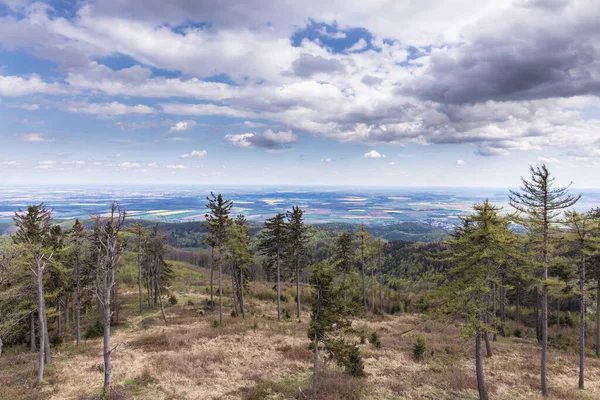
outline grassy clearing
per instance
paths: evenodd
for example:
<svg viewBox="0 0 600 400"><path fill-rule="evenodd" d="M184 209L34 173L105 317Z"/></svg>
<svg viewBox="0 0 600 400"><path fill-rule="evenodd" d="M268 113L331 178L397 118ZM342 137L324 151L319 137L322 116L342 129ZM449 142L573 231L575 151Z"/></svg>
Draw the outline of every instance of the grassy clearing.
<svg viewBox="0 0 600 400"><path fill-rule="evenodd" d="M306 333L309 310L305 304L301 323L293 318L277 324L275 304L269 294L272 286L265 283L251 284L247 302L248 313L246 319L230 317L230 299L225 303L226 315L223 326L212 325L218 315L209 311L206 291L197 289L208 284L208 271L178 262L176 268L179 277L172 290L179 299L178 304L167 308L169 325L165 326L158 309L136 314L137 294L135 286L125 285L120 293L124 304L121 316L122 324L114 330L113 343L118 346L113 355L114 381L113 399L305 399L310 393L312 358ZM320 398L328 400L357 399L477 399L472 342L459 339L460 326L433 321L425 322L420 315L402 315L366 318L353 321L353 329L365 338L360 348L364 358L366 377L351 378L330 362L324 361L319 383ZM88 340L76 348L72 336L66 335L64 344L54 349L54 364L46 369L45 384L35 387L36 355L24 348L9 348L0 359L0 399L98 399L103 379L102 339ZM539 383L539 348L530 332L523 328L522 338L501 336L493 343L494 357L485 360L486 376L491 399L537 399ZM577 356L569 342L560 349L551 348L548 367L551 399L585 399L600 398L600 359L587 358L586 391L577 391ZM413 347L419 336L425 337L426 349L422 360L413 358ZM286 286L287 301L283 304L293 316L295 290ZM577 327L564 327L561 334L568 338L576 337ZM369 342L373 332L377 333L382 348L377 348ZM513 332L515 327L509 326L508 332Z"/></svg>

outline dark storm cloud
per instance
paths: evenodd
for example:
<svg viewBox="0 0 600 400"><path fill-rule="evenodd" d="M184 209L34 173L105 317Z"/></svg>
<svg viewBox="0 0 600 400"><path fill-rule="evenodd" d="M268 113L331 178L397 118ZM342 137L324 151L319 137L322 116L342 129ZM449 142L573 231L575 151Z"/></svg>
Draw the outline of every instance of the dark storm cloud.
<svg viewBox="0 0 600 400"><path fill-rule="evenodd" d="M580 7L560 1L536 1L527 1L520 10L519 17L504 21L500 19L495 26L488 27L480 23L460 48L432 54L426 72L403 87L400 92L412 94L422 99L454 104L484 102L489 100L500 101L562 98L583 95L600 95L600 67L599 48L600 38L599 7Z"/></svg>

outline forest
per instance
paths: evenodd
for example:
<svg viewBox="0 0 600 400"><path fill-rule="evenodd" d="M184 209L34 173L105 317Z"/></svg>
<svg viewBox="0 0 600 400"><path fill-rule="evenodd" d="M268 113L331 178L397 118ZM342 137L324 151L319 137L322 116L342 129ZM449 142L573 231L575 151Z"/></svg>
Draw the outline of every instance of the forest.
<svg viewBox="0 0 600 400"><path fill-rule="evenodd" d="M181 224L152 224L129 217L127 210L115 201L106 213L59 225L43 203L15 211L13 234L0 236L0 399L159 399L199 398L214 399L425 399L600 398L600 208L575 212L580 196L568 187L557 187L547 165L532 167L516 190L508 191L509 207L503 209L486 200L476 205L449 233L425 224L409 223L380 226L360 224L305 225L303 210L297 205L258 224L249 222L244 215L231 215L233 203L225 194L208 194L206 221Z"/></svg>

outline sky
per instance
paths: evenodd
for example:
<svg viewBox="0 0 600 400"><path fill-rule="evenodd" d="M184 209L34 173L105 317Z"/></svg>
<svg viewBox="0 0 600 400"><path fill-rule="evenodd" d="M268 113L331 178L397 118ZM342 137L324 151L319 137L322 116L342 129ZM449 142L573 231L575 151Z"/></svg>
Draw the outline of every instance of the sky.
<svg viewBox="0 0 600 400"><path fill-rule="evenodd" d="M600 188L600 8L595 0L527 0L505 1L431 0L234 1L230 0L107 0L49 1L0 0L0 186L10 184L194 184L412 186L517 186L531 165L547 164L560 183L583 188Z"/></svg>

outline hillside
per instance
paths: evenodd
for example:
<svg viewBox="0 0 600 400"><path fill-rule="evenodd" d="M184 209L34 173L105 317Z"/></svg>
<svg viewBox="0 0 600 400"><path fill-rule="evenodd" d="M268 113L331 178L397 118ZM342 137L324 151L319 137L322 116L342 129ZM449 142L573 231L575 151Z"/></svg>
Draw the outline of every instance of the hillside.
<svg viewBox="0 0 600 400"><path fill-rule="evenodd" d="M176 278L171 288L179 303L166 307L169 325L165 326L158 309L147 310L141 316L136 313L136 289L130 284L124 284L121 291L122 310L119 324L113 331L114 352L113 356L114 390L112 399L305 399L311 373L312 357L307 336L309 309L304 306L302 322L291 319L277 323L273 291L267 283L251 283L247 306L248 314L245 319L229 317L230 304L228 284L225 289L227 315L223 327L214 326L216 314L210 312L208 304L208 270L180 262L174 263ZM460 340L460 325L425 320L418 314L400 314L353 319L353 329L367 337L365 343L359 345L364 359L366 376L360 379L347 376L331 362L327 363L319 385L323 399L468 399L477 397L471 341ZM61 345L54 348L54 364L48 368L44 386L34 387L36 354L25 352L20 348L9 348L0 359L0 399L98 399L103 378L102 338L87 340L76 348L71 330ZM484 360L492 399L536 399L539 388L539 350L531 329L524 329L520 337L500 337L493 343L494 357ZM600 388L593 383L600 381L600 360L591 358L586 361L589 390L576 392L577 366L576 343L568 338L576 337L576 328L563 328L563 349L552 349L549 361L549 380L552 399L590 399L600 397ZM418 336L426 338L425 358L419 361L413 358L413 346ZM283 309L292 310L294 290L286 285ZM368 339L372 332L378 332L382 349L373 348ZM122 270L123 282L129 282L132 265L128 264ZM84 325L93 323L91 315ZM309 289L303 288L305 299Z"/></svg>

